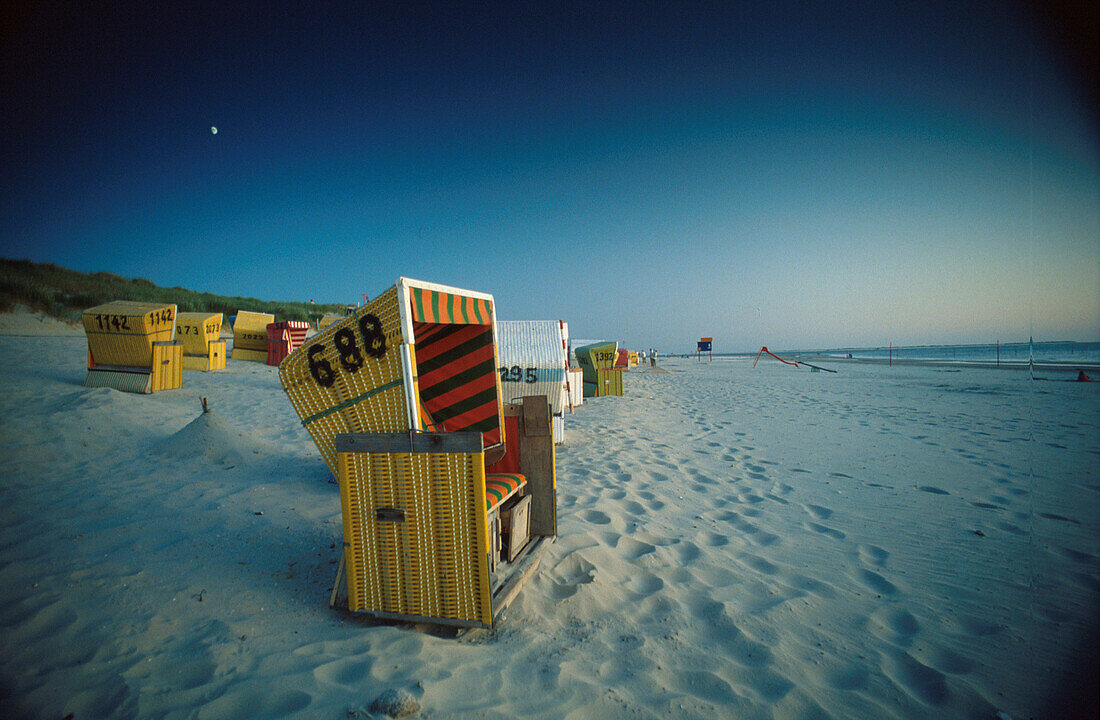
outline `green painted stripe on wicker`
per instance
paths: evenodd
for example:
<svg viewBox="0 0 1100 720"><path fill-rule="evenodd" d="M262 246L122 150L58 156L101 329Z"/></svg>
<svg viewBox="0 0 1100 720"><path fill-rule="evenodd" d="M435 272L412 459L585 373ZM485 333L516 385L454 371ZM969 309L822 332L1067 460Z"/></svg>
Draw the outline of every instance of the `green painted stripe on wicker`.
<svg viewBox="0 0 1100 720"><path fill-rule="evenodd" d="M527 483L524 475L516 473L509 473L505 474L486 474L486 506L487 512Z"/></svg>

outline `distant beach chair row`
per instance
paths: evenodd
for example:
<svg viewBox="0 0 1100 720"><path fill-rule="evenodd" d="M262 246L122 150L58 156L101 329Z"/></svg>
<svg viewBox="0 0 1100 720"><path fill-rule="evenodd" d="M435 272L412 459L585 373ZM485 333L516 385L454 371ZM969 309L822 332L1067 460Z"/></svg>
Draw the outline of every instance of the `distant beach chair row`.
<svg viewBox="0 0 1100 720"><path fill-rule="evenodd" d="M84 384L89 387L110 387L124 391L142 393L181 388L183 370L214 371L226 368L227 341L220 338L224 318L221 313L177 312L176 305L125 301L114 301L83 311L82 320L88 343L88 373ZM274 315L241 310L233 317L233 359L264 362L275 367L305 341L310 325L303 321L275 321Z"/></svg>

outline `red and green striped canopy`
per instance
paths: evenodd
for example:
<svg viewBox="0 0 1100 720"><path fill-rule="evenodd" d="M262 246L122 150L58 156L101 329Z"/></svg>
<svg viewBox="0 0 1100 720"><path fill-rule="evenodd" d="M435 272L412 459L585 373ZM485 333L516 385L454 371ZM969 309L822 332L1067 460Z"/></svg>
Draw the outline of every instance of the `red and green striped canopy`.
<svg viewBox="0 0 1100 720"><path fill-rule="evenodd" d="M492 300L459 295L425 288L410 287L410 304L413 322L460 324L491 325L492 319Z"/></svg>
<svg viewBox="0 0 1100 720"><path fill-rule="evenodd" d="M502 440L498 380L492 321L492 301L415 287L410 289L416 360L422 419L425 425L450 431L481 431L485 447Z"/></svg>

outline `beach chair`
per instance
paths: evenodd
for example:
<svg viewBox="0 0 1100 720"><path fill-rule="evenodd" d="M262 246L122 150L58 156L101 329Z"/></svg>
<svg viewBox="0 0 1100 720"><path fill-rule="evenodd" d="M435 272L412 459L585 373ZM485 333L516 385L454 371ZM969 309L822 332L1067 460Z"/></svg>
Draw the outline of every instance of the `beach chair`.
<svg viewBox="0 0 1100 720"><path fill-rule="evenodd" d="M176 306L172 304L144 303L125 301L115 301L85 310L81 316L88 343L88 372L84 382L85 387L108 387L128 392L143 393L179 388L182 384L182 343L174 338L176 326Z"/></svg>
<svg viewBox="0 0 1100 720"><path fill-rule="evenodd" d="M279 373L285 392L340 485L344 539L341 567L345 573L348 610L375 618L491 628L537 567L546 544L556 536L556 485L549 401L544 397L524 397L521 405L503 405L497 359L495 306L491 295L400 278L395 286L314 337L282 362Z"/></svg>
<svg viewBox="0 0 1100 720"><path fill-rule="evenodd" d="M526 395L546 395L550 400L555 443L564 443L564 411L572 409L567 387L568 358L566 342L563 338L565 324L560 321L498 321L497 329L501 384L504 403L511 403Z"/></svg>
<svg viewBox="0 0 1100 720"><path fill-rule="evenodd" d="M576 349L575 353L583 374L583 397L621 396L623 392L622 387L622 370L613 368L618 355L617 343L613 341L589 344Z"/></svg>
<svg viewBox="0 0 1100 720"><path fill-rule="evenodd" d="M187 370L210 371L224 369L226 365L226 341L220 339L223 317L222 313L182 312L177 314L176 337L182 344L182 367Z"/></svg>
<svg viewBox="0 0 1100 720"><path fill-rule="evenodd" d="M333 324L343 320L348 316L344 314L324 313L318 322L318 332L323 331Z"/></svg>
<svg viewBox="0 0 1100 720"><path fill-rule="evenodd" d="M281 362L303 343L310 326L307 321L282 321L269 323L266 327L268 341L267 346L267 364L273 366L279 366Z"/></svg>
<svg viewBox="0 0 1100 720"><path fill-rule="evenodd" d="M262 362L267 362L268 346L267 325L275 321L274 315L267 313L257 313L243 310L239 310L233 325L234 337L232 359Z"/></svg>

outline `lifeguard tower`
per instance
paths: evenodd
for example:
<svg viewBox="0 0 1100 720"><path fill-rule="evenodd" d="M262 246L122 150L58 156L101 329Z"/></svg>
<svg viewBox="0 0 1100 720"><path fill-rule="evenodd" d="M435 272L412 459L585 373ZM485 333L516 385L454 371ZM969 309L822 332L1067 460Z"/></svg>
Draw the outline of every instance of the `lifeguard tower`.
<svg viewBox="0 0 1100 720"><path fill-rule="evenodd" d="M143 393L179 388L182 384L182 343L173 339L176 326L176 306L172 304L145 303L126 301L115 301L85 310L81 316L88 343L88 372L84 382L85 387L108 387L128 392Z"/></svg>
<svg viewBox="0 0 1100 720"><path fill-rule="evenodd" d="M701 360L702 354L705 352L708 356L708 360L712 360L712 347L713 337L701 337L697 344L697 360Z"/></svg>
<svg viewBox="0 0 1100 720"><path fill-rule="evenodd" d="M237 360L246 360L266 363L268 354L268 344L267 325L274 322L275 318L273 314L252 312L239 309L233 326L234 336L232 359Z"/></svg>
<svg viewBox="0 0 1100 720"><path fill-rule="evenodd" d="M578 348L575 352L579 364L583 373L584 397L621 396L623 392L622 387L622 370L613 368L618 356L617 342L609 341L586 345Z"/></svg>
<svg viewBox="0 0 1100 720"><path fill-rule="evenodd" d="M376 618L491 628L534 572L547 542L556 536L556 485L549 402L545 396L523 396L522 404L504 406L497 367L496 312L492 295L400 278L395 285L345 319L328 327L284 360L279 371L284 390L340 485L344 541L341 568L346 572L347 608ZM333 599L341 587L338 576Z"/></svg>
<svg viewBox="0 0 1100 720"><path fill-rule="evenodd" d="M220 339L223 317L222 313L185 312L177 314L176 337L182 344L182 358L183 368L189 370L210 371L224 369L226 365L226 341Z"/></svg>

